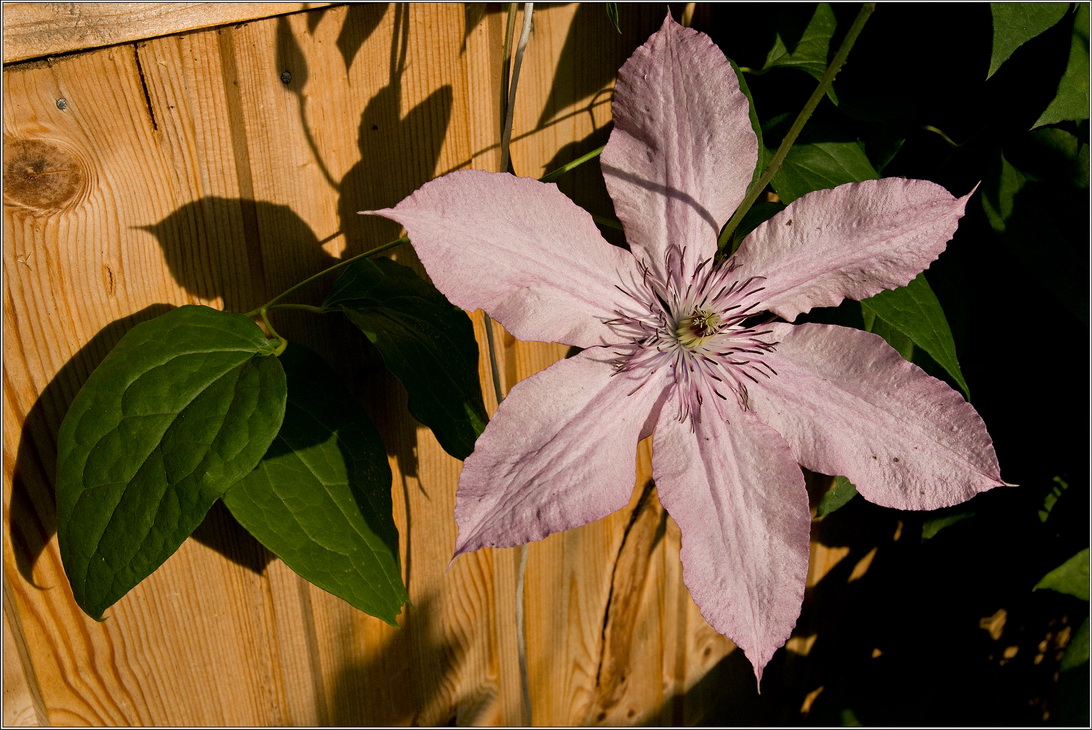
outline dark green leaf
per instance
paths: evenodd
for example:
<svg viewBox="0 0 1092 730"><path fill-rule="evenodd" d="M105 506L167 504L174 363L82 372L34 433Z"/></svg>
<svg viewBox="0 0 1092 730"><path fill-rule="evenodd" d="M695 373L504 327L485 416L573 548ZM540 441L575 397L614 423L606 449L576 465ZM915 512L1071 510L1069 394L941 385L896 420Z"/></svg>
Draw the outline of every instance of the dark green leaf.
<svg viewBox="0 0 1092 730"><path fill-rule="evenodd" d="M1089 52L1089 3L1080 3L1077 10L1071 39L1070 54L1066 69L1059 84L1057 94L1032 128L1070 120L1083 120L1089 118L1089 75L1090 71Z"/></svg>
<svg viewBox="0 0 1092 730"><path fill-rule="evenodd" d="M616 31L621 34L618 3L616 2L607 2L605 5L605 10L607 15Z"/></svg>
<svg viewBox="0 0 1092 730"><path fill-rule="evenodd" d="M772 186L783 202L787 204L807 193L815 190L832 188L845 183L879 178L879 176L859 144L853 140L833 142L797 143L791 148L782 165L771 181Z"/></svg>
<svg viewBox="0 0 1092 730"><path fill-rule="evenodd" d="M780 203L760 201L753 204L743 217L738 226L732 235L732 250L736 249L745 237L761 224L775 215L787 206Z"/></svg>
<svg viewBox="0 0 1092 730"><path fill-rule="evenodd" d="M399 570L398 533L392 517L391 476L385 449L376 428L320 357L299 345L290 345L281 359L287 375L288 393L284 422L272 446L255 470L235 484L222 499L241 525L299 575L363 611L393 625L402 606L408 599Z"/></svg>
<svg viewBox="0 0 1092 730"><path fill-rule="evenodd" d="M931 516L924 519L922 523L922 541L928 540L936 536L941 530L974 517L977 513L977 508L965 505L960 505L955 507L939 510Z"/></svg>
<svg viewBox="0 0 1092 730"><path fill-rule="evenodd" d="M250 318L198 306L186 306L139 325L128 332L86 382L68 412L59 432L57 485L58 531L62 559L78 605L95 618L166 560L200 523L211 506L229 487L255 467L279 429L285 409L285 377L272 343Z"/></svg>
<svg viewBox="0 0 1092 730"><path fill-rule="evenodd" d="M1000 159L1000 169L995 183L984 186L982 201L983 209L992 228L999 233L1004 233L1007 227L1007 221L1013 214L1017 195L1026 183L1026 177L1018 170L1002 155Z"/></svg>
<svg viewBox="0 0 1092 730"><path fill-rule="evenodd" d="M1087 211L1088 189L1061 183L1059 173L1076 181L1087 180L1087 166L1082 176L1074 168L1080 167L1081 157L1076 155L1067 161L1069 169L1058 161L1041 169L1018 169L1004 156L999 156L999 170L983 182L982 206L987 218L1003 245L1017 260L1025 275L1034 280L1060 305L1079 320L1087 322L1088 310L1087 247L1085 243L1086 223L1071 215L1044 215L1042 211ZM1072 139L1072 135L1062 130L1039 129L1027 135L1028 146L1024 149L1021 164L1035 164L1041 166L1043 161L1057 156L1057 144L1063 139ZM1088 150L1086 142L1078 148Z"/></svg>
<svg viewBox="0 0 1092 730"><path fill-rule="evenodd" d="M335 284L323 306L328 310L340 309L368 338L380 352L386 365L407 389L409 409L416 419L431 429L442 447L453 456L464 460L472 451L474 443L488 420L482 398L478 374L478 351L469 318L411 270L387 259L362 259L349 266Z"/></svg>
<svg viewBox="0 0 1092 730"><path fill-rule="evenodd" d="M990 66L987 78L993 75L1018 47L1052 27L1063 18L1069 6L1069 3L1046 3L996 2L991 4L991 12L993 20L993 44Z"/></svg>
<svg viewBox="0 0 1092 730"><path fill-rule="evenodd" d="M1078 667L1089 662L1089 619L1086 617L1074 636L1070 640L1059 669L1064 672ZM1087 690L1084 696L1087 702Z"/></svg>
<svg viewBox="0 0 1092 730"><path fill-rule="evenodd" d="M790 49L780 33L776 36L774 44L767 56L762 72L775 68L796 68L804 71L818 80L826 73L831 39L836 29L836 19L830 5L826 3L819 3L796 43Z"/></svg>
<svg viewBox="0 0 1092 730"><path fill-rule="evenodd" d="M1089 566L1090 552L1089 548L1085 548L1058 567L1048 573L1035 585L1034 590L1049 589L1077 597L1085 601L1089 601L1089 581L1090 577Z"/></svg>
<svg viewBox="0 0 1092 730"><path fill-rule="evenodd" d="M861 302L863 310L870 311L875 317L891 326L927 353L949 374L969 398L969 391L959 366L954 339L942 308L923 274L919 275L904 287L894 290L884 291Z"/></svg>
<svg viewBox="0 0 1092 730"><path fill-rule="evenodd" d="M844 476L837 476L832 487L824 494L817 508L816 516L821 517L831 513L845 505L858 493L854 484Z"/></svg>
<svg viewBox="0 0 1092 730"><path fill-rule="evenodd" d="M1053 479L1054 484L1050 491L1044 499L1042 508L1038 510L1038 516L1041 523L1046 523L1051 515L1052 511L1063 493L1068 489L1068 483L1059 476L1055 476Z"/></svg>
<svg viewBox="0 0 1092 730"><path fill-rule="evenodd" d="M906 360L912 361L914 354L914 343L910 338L884 320L876 316L875 312L862 304L862 316L865 330L881 336Z"/></svg>

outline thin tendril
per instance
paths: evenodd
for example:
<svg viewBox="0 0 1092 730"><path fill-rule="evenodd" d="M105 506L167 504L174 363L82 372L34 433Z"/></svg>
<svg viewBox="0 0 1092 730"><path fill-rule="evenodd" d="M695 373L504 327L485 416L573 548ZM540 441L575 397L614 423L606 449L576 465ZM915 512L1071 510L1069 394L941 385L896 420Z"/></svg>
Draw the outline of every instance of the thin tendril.
<svg viewBox="0 0 1092 730"><path fill-rule="evenodd" d="M599 147L545 175L538 179L542 182L551 182L580 165L600 155L606 145Z"/></svg>
<svg viewBox="0 0 1092 730"><path fill-rule="evenodd" d="M749 189L744 199L724 228L718 238L718 249L722 249L727 245L742 219L777 172L799 134L821 100L831 86L835 76L840 70L866 22L875 8L875 3L864 3L842 43L815 90L807 101L775 153L764 173ZM737 246L733 244L732 253Z"/></svg>
<svg viewBox="0 0 1092 730"><path fill-rule="evenodd" d="M373 256L409 242L408 236L404 236L397 239L345 260L339 262L317 273L290 287L273 298L267 303L256 309L246 313L247 317L264 316L264 312L272 307L282 299L303 287L315 281L360 259L367 258Z"/></svg>

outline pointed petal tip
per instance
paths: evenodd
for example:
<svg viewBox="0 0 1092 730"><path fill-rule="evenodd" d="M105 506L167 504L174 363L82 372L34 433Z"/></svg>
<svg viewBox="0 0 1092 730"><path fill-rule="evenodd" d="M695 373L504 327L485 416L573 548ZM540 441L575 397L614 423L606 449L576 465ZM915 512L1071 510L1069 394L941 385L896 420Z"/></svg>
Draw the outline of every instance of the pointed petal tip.
<svg viewBox="0 0 1092 730"><path fill-rule="evenodd" d="M761 683L764 671L776 649L773 651L767 651L759 652L755 649L750 652L743 650L744 654L751 663L756 679L756 692L761 695Z"/></svg>
<svg viewBox="0 0 1092 730"><path fill-rule="evenodd" d="M357 211L357 214L363 216L381 216L400 223L392 216L396 212L396 208L384 208L382 209Z"/></svg>

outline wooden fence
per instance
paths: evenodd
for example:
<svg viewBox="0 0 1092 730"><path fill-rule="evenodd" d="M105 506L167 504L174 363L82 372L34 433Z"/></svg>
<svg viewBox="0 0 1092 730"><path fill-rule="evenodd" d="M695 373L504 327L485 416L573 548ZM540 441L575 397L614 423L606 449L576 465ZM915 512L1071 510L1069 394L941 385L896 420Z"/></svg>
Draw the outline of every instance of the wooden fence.
<svg viewBox="0 0 1092 730"><path fill-rule="evenodd" d="M129 327L174 306L193 302L243 312L332 262L395 238L400 234L390 222L354 213L394 204L429 178L463 167L497 169L504 13L495 5L383 5L45 4L7 4L4 17L4 715L5 724L180 725L352 724L687 724L701 721L724 697L754 693L750 666L700 616L681 582L678 531L652 495L640 500L650 472L647 443L639 450L639 480L628 510L529 546L524 621L529 708L521 691L515 610L519 550L481 550L448 566L456 534L452 506L460 466L406 412L404 391L380 370L360 366L352 376L389 449L404 574L412 599L395 630L301 580L217 509L165 565L95 622L74 604L57 552L53 482L57 430L69 403L90 372ZM600 6L538 6L518 94L511 159L519 175L536 176L603 142L610 127L610 87L620 64L662 22L663 5L623 6L621 34ZM497 328L504 389L565 355L557 345L518 342ZM331 324L301 317L283 328L346 367L361 354ZM589 164L562 182L565 191L609 214L597 164ZM849 551L818 554L812 582ZM803 656L811 646L803 626L787 653ZM493 408L489 373L482 367L487 406ZM804 692L785 707L799 713ZM407 248L396 259L417 265Z"/></svg>

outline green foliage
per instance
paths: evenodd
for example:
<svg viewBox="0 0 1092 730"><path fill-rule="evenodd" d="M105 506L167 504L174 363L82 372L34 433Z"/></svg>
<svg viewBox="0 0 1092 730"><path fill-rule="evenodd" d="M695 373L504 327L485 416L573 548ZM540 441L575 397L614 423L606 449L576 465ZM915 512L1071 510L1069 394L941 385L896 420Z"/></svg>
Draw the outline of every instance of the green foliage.
<svg viewBox="0 0 1092 730"><path fill-rule="evenodd" d="M883 336L907 358L906 340L925 351L949 374L969 398L969 390L959 366L953 335L940 303L930 287L923 273L919 275L907 285L895 290L884 291L861 302L867 329ZM878 323L884 323L906 339L902 340L877 327Z"/></svg>
<svg viewBox="0 0 1092 730"><path fill-rule="evenodd" d="M430 428L443 448L461 460L471 453L475 441L488 420L482 399L477 369L478 353L471 322L464 312L451 304L437 291L408 268L386 259L362 259L349 266L335 284L323 305L326 311L342 311L366 336L379 351L386 365L404 385L409 396L408 407L416 419Z"/></svg>
<svg viewBox="0 0 1092 730"><path fill-rule="evenodd" d="M606 13L613 26L620 35L622 32L620 25L618 2L608 2L604 4Z"/></svg>
<svg viewBox="0 0 1092 730"><path fill-rule="evenodd" d="M1061 20L1069 7L1069 3L1054 3L996 2L990 4L993 23L993 44L988 77L992 76L1017 48L1049 29Z"/></svg>
<svg viewBox="0 0 1092 730"><path fill-rule="evenodd" d="M1079 320L1088 322L1087 249L1083 240L1075 240L1067 218L1042 213L1046 210L1088 211L1088 142L1064 129L1042 128L1025 134L1010 145L1010 149L997 153L997 165L983 183L982 206L986 218L1002 245L1020 264L1026 276L1036 279L1048 296Z"/></svg>
<svg viewBox="0 0 1092 730"><path fill-rule="evenodd" d="M831 40L837 25L837 21L829 4L820 2L804 28L793 33L791 28L786 34L778 33L762 67L762 72L777 68L794 68L804 71L817 80L821 78L827 69Z"/></svg>
<svg viewBox="0 0 1092 730"><path fill-rule="evenodd" d="M1034 590L1048 589L1074 596L1085 601L1089 601L1089 566L1090 552L1089 548L1085 548L1045 575L1035 586Z"/></svg>
<svg viewBox="0 0 1092 730"><path fill-rule="evenodd" d="M821 141L809 143L797 143L792 147L772 181L772 186L782 201L787 204L809 192L836 187L841 184L879 178L878 174L859 144L854 141Z"/></svg>
<svg viewBox="0 0 1092 730"><path fill-rule="evenodd" d="M1090 657L1089 650L1089 620L1087 616L1071 639L1060 667L1063 672L1075 669L1089 662Z"/></svg>
<svg viewBox="0 0 1092 730"><path fill-rule="evenodd" d="M184 306L131 329L87 381L73 402L59 432L57 488L58 532L63 563L78 604L95 618L166 560L194 530L217 499L255 467L274 438L284 416L286 393L285 377L272 343L249 318L197 306Z"/></svg>
<svg viewBox="0 0 1092 730"><path fill-rule="evenodd" d="M1065 121L1089 120L1089 3L1078 3L1070 44L1070 53L1066 68L1058 87L1056 95L1042 115L1033 126L1038 127Z"/></svg>
<svg viewBox="0 0 1092 730"><path fill-rule="evenodd" d="M396 616L408 598L400 577L397 530L392 519L391 474L381 437L363 411L320 357L300 346L291 344L281 358L287 377L287 405L282 427L258 467L228 490L222 499L239 523L298 574L363 611L394 625Z"/></svg>
<svg viewBox="0 0 1092 730"><path fill-rule="evenodd" d="M816 517L821 517L831 513L845 505L858 493L854 484L844 476L837 476L832 487L823 495L816 511Z"/></svg>

